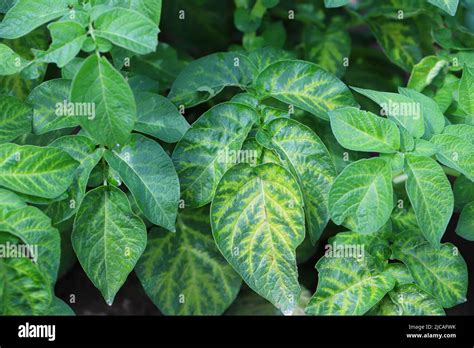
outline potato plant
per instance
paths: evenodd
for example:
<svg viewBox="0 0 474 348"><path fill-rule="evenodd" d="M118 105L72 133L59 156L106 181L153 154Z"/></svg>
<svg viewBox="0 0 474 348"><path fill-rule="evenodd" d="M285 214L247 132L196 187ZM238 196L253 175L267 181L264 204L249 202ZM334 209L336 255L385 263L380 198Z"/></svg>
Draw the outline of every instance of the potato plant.
<svg viewBox="0 0 474 348"><path fill-rule="evenodd" d="M450 228L467 241L474 241L474 8L469 1L447 0L384 1L308 0L163 1L159 0L5 0L0 2L0 195L0 313L4 315L74 315L69 305L54 294L57 280L72 269L75 259L109 306L133 271L154 305L165 315L277 314L338 315L445 315L445 310L467 301L468 267L457 246L442 239ZM211 51L194 57L189 46L202 35L186 28L202 29ZM318 282L314 289L304 283L303 264L310 262L317 268L308 275ZM172 43L158 42L160 20L163 33ZM222 38L228 26L219 21L231 24L232 39ZM217 22L202 26L206 16ZM212 50L215 46L227 45L227 50ZM212 24L224 31L217 35Z"/></svg>

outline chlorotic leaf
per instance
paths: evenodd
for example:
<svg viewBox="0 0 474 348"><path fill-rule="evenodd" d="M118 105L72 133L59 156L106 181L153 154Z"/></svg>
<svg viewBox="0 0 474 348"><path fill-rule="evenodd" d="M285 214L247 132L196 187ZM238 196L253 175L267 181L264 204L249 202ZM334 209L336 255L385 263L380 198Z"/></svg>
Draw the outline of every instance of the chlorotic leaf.
<svg viewBox="0 0 474 348"><path fill-rule="evenodd" d="M78 164L75 160L62 150L44 147L40 147L28 145L23 146L9 143L0 145L0 185L18 192L39 197L48 198L54 198L65 192L72 182L74 174Z"/></svg>
<svg viewBox="0 0 474 348"><path fill-rule="evenodd" d="M66 136L53 141L50 146L62 149L72 156L79 164L72 183L67 192L67 198L47 205L43 210L48 216L50 216L55 224L63 222L72 217L80 206L86 192L86 187L91 173L102 157L104 153L104 149L100 148L96 150L93 141L86 137L78 135Z"/></svg>
<svg viewBox="0 0 474 348"><path fill-rule="evenodd" d="M337 225L348 224L353 230L363 233L372 233L377 231L389 220L393 207L393 193L391 168L388 162L380 158L373 158L360 160L349 165L344 169L336 179L329 193L329 209L332 219Z"/></svg>
<svg viewBox="0 0 474 348"><path fill-rule="evenodd" d="M33 106L33 132L36 134L44 134L51 131L70 127L74 127L78 125L78 121L74 114L69 112L71 106L68 102L71 84L71 80L61 79L53 79L42 83L33 89L26 100Z"/></svg>
<svg viewBox="0 0 474 348"><path fill-rule="evenodd" d="M250 287L285 313L291 313L295 307L301 291L298 281L295 250L304 241L304 219L303 202L297 182L289 172L279 165L268 163L254 167L244 164L239 164L228 171L220 182L211 207L211 221L213 234L219 250Z"/></svg>
<svg viewBox="0 0 474 348"><path fill-rule="evenodd" d="M123 284L145 249L147 238L145 225L132 211L126 194L112 186L103 186L92 190L87 193L77 213L74 223L74 229L71 237L74 250L84 270L91 281L101 292L106 302L111 305L116 294Z"/></svg>
<svg viewBox="0 0 474 348"><path fill-rule="evenodd" d="M36 265L29 258L0 258L0 315L46 315L52 299L52 295L51 288L46 279Z"/></svg>
<svg viewBox="0 0 474 348"><path fill-rule="evenodd" d="M466 301L467 287L467 278L468 276L466 263L455 246L449 243L443 244L437 248L432 247L429 242L415 235L409 231L404 238L400 236L396 241L393 247L394 257L402 261L408 268L418 286L425 291L437 299L444 308L449 308L455 305Z"/></svg>
<svg viewBox="0 0 474 348"><path fill-rule="evenodd" d="M308 232L313 244L317 242L329 220L328 203L329 190L336 176L336 171L331 157L325 146L318 136L307 127L293 120L285 118L276 118L265 126L265 130L270 133L272 147L286 165L295 175L302 189Z"/></svg>
<svg viewBox="0 0 474 348"><path fill-rule="evenodd" d="M130 142L118 152L106 151L105 158L111 167L116 170L134 196L138 205L148 220L157 225L172 231L175 231L175 223L180 195L179 182L174 166L170 158L157 142L138 134L133 134Z"/></svg>
<svg viewBox="0 0 474 348"><path fill-rule="evenodd" d="M395 285L395 280L388 272L380 273L374 271L373 261L369 255L365 255L361 260L354 257L323 257L316 265L319 275L318 287L315 294L312 298L306 309L306 313L312 315L362 315L366 313L384 297Z"/></svg>
<svg viewBox="0 0 474 348"><path fill-rule="evenodd" d="M0 231L8 232L19 238L30 250L33 258L49 283L54 284L58 274L60 255L60 236L58 230L52 227L50 219L36 207L28 206L10 210L0 210Z"/></svg>
<svg viewBox="0 0 474 348"><path fill-rule="evenodd" d="M23 102L16 97L8 96L1 96L0 101L0 143L3 143L11 141L20 136L30 132L32 127L32 117L33 111L30 105Z"/></svg>
<svg viewBox="0 0 474 348"><path fill-rule="evenodd" d="M201 208L197 210L186 210L179 213L174 234L162 229L152 229L146 250L137 265L136 272L146 292L163 314L168 315L219 315L223 313L236 297L241 285L241 279L219 252L212 237L209 219L209 208Z"/></svg>
<svg viewBox="0 0 474 348"><path fill-rule="evenodd" d="M236 52L230 52L226 53L217 53L209 55L194 61L187 66L178 76L174 82L168 97L176 105L182 105L186 107L191 107L197 105L210 99L221 92L225 87L232 86L244 88L250 84L252 79L255 74L255 68L247 56Z"/></svg>
<svg viewBox="0 0 474 348"><path fill-rule="evenodd" d="M328 111L344 106L357 106L353 98L351 93L345 84L340 81L337 77L326 71L317 65L308 62L295 60L286 60L274 63L269 66L262 72L258 76L255 83L256 89L265 96L272 97L288 104L291 104L325 120L329 120Z"/></svg>
<svg viewBox="0 0 474 348"><path fill-rule="evenodd" d="M243 104L231 103L222 103L205 112L191 127L176 146L172 158L181 184L181 196L187 206L192 207L200 207L211 201L218 183L226 171L236 163L236 156L252 127L258 121L258 114L251 108Z"/></svg>
<svg viewBox="0 0 474 348"><path fill-rule="evenodd" d="M425 237L435 248L439 247L439 243L445 231L451 217L453 211L454 201L451 186L442 169L436 162L428 157L409 154L406 155L405 172L408 177L406 183L406 190L412 206L415 212L418 223Z"/></svg>
<svg viewBox="0 0 474 348"><path fill-rule="evenodd" d="M387 153L393 153L400 149L400 133L395 123L369 112L363 111L353 107L345 107L334 110L329 113L331 122L331 127L334 134L339 143L345 148L356 151Z"/></svg>

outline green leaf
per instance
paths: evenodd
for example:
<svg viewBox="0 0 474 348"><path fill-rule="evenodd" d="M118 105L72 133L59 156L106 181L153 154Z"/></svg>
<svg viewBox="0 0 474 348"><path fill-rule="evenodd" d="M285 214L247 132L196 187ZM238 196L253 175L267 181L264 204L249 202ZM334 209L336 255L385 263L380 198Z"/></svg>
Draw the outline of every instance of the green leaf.
<svg viewBox="0 0 474 348"><path fill-rule="evenodd" d="M407 232L405 237L398 237L393 247L394 257L402 261L408 268L418 286L425 291L437 299L444 308L450 308L458 304L466 301L467 287L467 280L468 276L466 263L455 246L449 243L443 244L435 248L430 243L419 237L411 232Z"/></svg>
<svg viewBox="0 0 474 348"><path fill-rule="evenodd" d="M80 51L83 44L86 39L86 33L84 28L79 23L71 21L65 21L61 22L56 22L48 25L48 29L51 31L52 43L47 52L37 51L35 61L37 62L52 63L56 63L59 68L62 68L70 62Z"/></svg>
<svg viewBox="0 0 474 348"><path fill-rule="evenodd" d="M181 184L181 196L188 207L200 207L211 201L219 181L227 170L235 164L235 158L252 127L258 120L259 116L253 109L243 104L231 103L222 103L208 110L196 121L175 147L172 157Z"/></svg>
<svg viewBox="0 0 474 348"><path fill-rule="evenodd" d="M157 142L138 134L133 134L130 142L118 152L106 151L105 158L111 167L116 170L134 196L138 205L143 212L146 218L156 225L161 226L171 231L175 231L175 223L180 195L179 182L174 166L170 158Z"/></svg>
<svg viewBox="0 0 474 348"><path fill-rule="evenodd" d="M267 68L270 65L278 61L291 59L294 58L294 54L290 52L284 50L278 49L271 47L263 47L265 48L256 49L249 53L248 57L250 61L254 64L258 73L257 75Z"/></svg>
<svg viewBox="0 0 474 348"><path fill-rule="evenodd" d="M117 292L125 282L145 248L147 239L146 228L143 222L133 214L126 194L112 186L102 186L87 193L77 213L74 223L74 229L71 237L74 250L84 270L92 282L101 292L106 302L111 305Z"/></svg>
<svg viewBox="0 0 474 348"><path fill-rule="evenodd" d="M466 139L456 136L448 134L440 134L433 137L430 142L437 146L438 152L436 158L443 164L460 172L473 182L474 180L474 142L466 146Z"/></svg>
<svg viewBox="0 0 474 348"><path fill-rule="evenodd" d="M136 92L135 97L138 114L138 118L135 126L135 130L155 137L163 141L170 143L175 143L179 141L190 127L188 123L181 113L177 109L175 105L167 98L157 94L145 92Z"/></svg>
<svg viewBox="0 0 474 348"><path fill-rule="evenodd" d="M29 247L38 266L50 284L54 284L56 280L58 272L60 256L60 236L58 230L52 227L50 219L42 212L37 208L29 206L19 208L5 211L0 209L0 231L8 232L19 238L23 243Z"/></svg>
<svg viewBox="0 0 474 348"><path fill-rule="evenodd" d="M315 294L306 309L306 313L310 315L362 315L366 313L390 291L395 285L395 279L387 272L380 273L374 270L374 261L369 255L365 255L361 260L354 257L324 257L318 261L316 266L319 276L318 286Z"/></svg>
<svg viewBox="0 0 474 348"><path fill-rule="evenodd" d="M47 281L36 265L29 258L0 258L0 314L17 316L20 315L47 315L52 298L51 288Z"/></svg>
<svg viewBox="0 0 474 348"><path fill-rule="evenodd" d="M422 59L413 67L407 87L416 91L421 92L426 87L430 85L433 81L439 74L442 69L448 65L448 61L444 59L437 56L427 56Z"/></svg>
<svg viewBox="0 0 474 348"><path fill-rule="evenodd" d="M7 144L0 145L0 185L18 192L34 196L46 198L55 198L65 192L72 182L74 173L79 164L65 152L58 149L26 145Z"/></svg>
<svg viewBox="0 0 474 348"><path fill-rule="evenodd" d="M380 158L373 158L360 160L349 165L344 169L336 179L329 193L329 210L333 221L338 225L344 224L350 226L355 231L363 233L372 233L377 231L389 220L393 207L393 196L391 168L388 162Z"/></svg>
<svg viewBox="0 0 474 348"><path fill-rule="evenodd" d="M9 96L1 96L0 101L0 143L3 143L11 141L22 135L29 133L32 127L32 115L33 111L30 105L27 104L15 97Z"/></svg>
<svg viewBox="0 0 474 348"><path fill-rule="evenodd" d="M447 110L454 100L454 96L459 90L460 79L454 75L448 74L444 80L442 85L437 91L433 99L436 101L440 108L443 113L447 111Z"/></svg>
<svg viewBox="0 0 474 348"><path fill-rule="evenodd" d="M157 25L159 25L161 17L162 7L162 0L131 0L129 5L131 9L135 10L145 15Z"/></svg>
<svg viewBox="0 0 474 348"><path fill-rule="evenodd" d="M16 74L20 72L27 66L29 62L16 53L9 47L3 44L0 44L0 61L3 63L0 67L0 75L11 75Z"/></svg>
<svg viewBox="0 0 474 348"><path fill-rule="evenodd" d="M295 307L301 291L298 281L295 248L304 241L304 216L302 196L297 182L289 172L279 165L269 163L254 167L244 164L240 164L226 172L219 185L211 207L211 220L213 235L219 249L228 261L252 289L271 302L285 313L291 313Z"/></svg>
<svg viewBox="0 0 474 348"><path fill-rule="evenodd" d="M33 106L33 132L36 134L42 134L59 129L74 127L78 125L78 119L68 113L70 105L68 101L71 84L71 80L59 79L54 79L45 82L34 88L26 100Z"/></svg>
<svg viewBox="0 0 474 348"><path fill-rule="evenodd" d="M461 124L458 124L454 125L450 125L445 128L444 127L443 134L446 134L456 136L464 139L473 144L474 144L474 127L473 125Z"/></svg>
<svg viewBox="0 0 474 348"><path fill-rule="evenodd" d="M350 0L324 0L325 6L327 8L332 8L341 7L346 5L350 3Z"/></svg>
<svg viewBox="0 0 474 348"><path fill-rule="evenodd" d="M340 144L345 148L356 151L386 153L393 153L400 149L400 133L395 123L369 112L363 111L353 107L345 107L334 110L329 113L332 131Z"/></svg>
<svg viewBox="0 0 474 348"><path fill-rule="evenodd" d="M459 2L459 0L428 0L428 2L438 7L447 13L452 16L455 16Z"/></svg>
<svg viewBox="0 0 474 348"><path fill-rule="evenodd" d="M421 113L424 124L424 138L430 138L434 134L438 134L442 132L445 126L446 121L442 112L440 108L436 102L432 99L421 93L414 90L399 87L400 94L405 96L411 99L416 103L418 103L421 109Z"/></svg>
<svg viewBox="0 0 474 348"><path fill-rule="evenodd" d="M226 87L231 86L243 88L249 85L254 75L256 74L254 66L246 56L240 53L234 52L216 53L193 61L187 67L183 69L174 82L168 97L174 104L190 107L200 104L212 98L218 94Z"/></svg>
<svg viewBox="0 0 474 348"><path fill-rule="evenodd" d="M11 191L4 189L0 188L0 210L9 210L24 207L26 206L26 204L18 195Z"/></svg>
<svg viewBox="0 0 474 348"><path fill-rule="evenodd" d="M370 99L379 105L382 109L383 114L387 115L389 118L404 128L414 137L418 138L422 137L425 131L423 116L421 112L421 107L412 99L406 96L394 93L385 92L381 92L359 88L351 87L354 90Z"/></svg>
<svg viewBox="0 0 474 348"><path fill-rule="evenodd" d="M60 17L68 13L70 10L67 6L75 2L71 0L18 0L15 6L8 11L0 25L0 38L9 39L15 39L24 36L38 27L50 21Z"/></svg>
<svg viewBox="0 0 474 348"><path fill-rule="evenodd" d="M159 32L157 25L151 20L137 11L120 8L115 8L101 14L94 22L94 33L96 37L105 39L120 47L142 55L149 53L154 52L158 43L157 37Z"/></svg>
<svg viewBox="0 0 474 348"><path fill-rule="evenodd" d="M49 310L47 314L49 316L75 316L75 314L68 304L67 305L64 301L57 297L53 296L52 301L50 305Z"/></svg>
<svg viewBox="0 0 474 348"><path fill-rule="evenodd" d="M474 201L474 183L464 176L462 175L455 179L453 187L453 191L455 202L455 207L458 212L463 209L465 205L469 203Z"/></svg>
<svg viewBox="0 0 474 348"><path fill-rule="evenodd" d="M445 231L453 212L454 200L450 184L441 167L433 160L429 157L406 154L405 171L408 177L406 184L406 190L412 206L415 212L418 223L425 237L431 244L435 248L439 247L439 243Z"/></svg>
<svg viewBox="0 0 474 348"><path fill-rule="evenodd" d="M463 73L459 85L459 107L465 112L469 115L474 115L474 69L469 67L465 65L463 69Z"/></svg>
<svg viewBox="0 0 474 348"><path fill-rule="evenodd" d="M303 61L293 60L285 60L270 65L262 72L258 76L255 83L256 89L265 96L272 97L288 104L291 104L325 120L329 120L328 111L344 106L357 106L347 86L336 77L315 64Z"/></svg>
<svg viewBox="0 0 474 348"><path fill-rule="evenodd" d="M460 236L470 241L474 241L474 201L466 204L461 213L456 229L456 233Z"/></svg>
<svg viewBox="0 0 474 348"><path fill-rule="evenodd" d="M153 229L145 251L137 265L136 272L147 294L164 315L221 315L234 300L241 286L241 279L221 255L212 237L209 221L209 208L202 208L198 210L185 210L179 214L176 226L178 230L174 234L162 229Z"/></svg>
<svg viewBox="0 0 474 348"><path fill-rule="evenodd" d="M411 71L414 65L420 61L423 57L420 45L421 40L419 31L415 19L406 19L402 20L396 19L390 20L382 16L372 18L368 21L371 30L384 52L391 61L406 71ZM396 13L395 8L392 13Z"/></svg>
<svg viewBox="0 0 474 348"><path fill-rule="evenodd" d="M265 130L271 135L271 147L279 156L281 160L290 171L295 174L303 193L305 212L308 232L313 244L318 240L327 224L329 220L328 203L329 190L336 176L336 172L333 161L325 146L318 136L309 128L293 120L285 118L277 118L266 125Z"/></svg>
<svg viewBox="0 0 474 348"><path fill-rule="evenodd" d="M96 55L91 55L82 65L75 77L72 84L71 91L71 101L74 103L89 103L85 105L94 106L94 113L87 115L78 115L80 125L92 138L100 144L113 147L118 144L122 145L127 143L135 124L137 112L133 94L129 86L123 76L109 63L105 57L99 57Z"/></svg>
<svg viewBox="0 0 474 348"><path fill-rule="evenodd" d="M42 210L53 219L54 225L63 222L72 217L77 211L81 204L84 197L88 180L93 169L98 164L104 153L104 149L100 148L94 151L95 145L92 140L86 137L78 135L66 136L53 141L49 146L62 149L72 156L79 164L72 183L67 193L67 197L63 200L52 203Z"/></svg>

